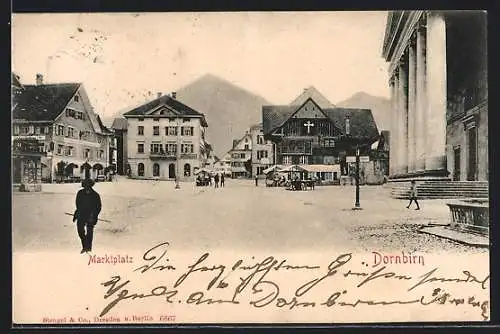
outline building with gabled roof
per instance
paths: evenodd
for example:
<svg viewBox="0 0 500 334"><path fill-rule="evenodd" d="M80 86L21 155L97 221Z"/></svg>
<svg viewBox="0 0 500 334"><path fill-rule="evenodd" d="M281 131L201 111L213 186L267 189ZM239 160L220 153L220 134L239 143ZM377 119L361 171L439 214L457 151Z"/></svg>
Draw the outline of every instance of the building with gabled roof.
<svg viewBox="0 0 500 334"><path fill-rule="evenodd" d="M273 141L275 148L275 164L286 165L294 164L305 165L339 165L340 175L329 173L320 176L331 181L338 180L341 175L349 175L351 169L347 157L354 156L358 146L362 155L368 155L371 149L371 145L379 139L379 132L371 111L367 109L343 108L322 108L314 99L309 97L300 105L275 105L262 107L263 131L264 138Z"/></svg>
<svg viewBox="0 0 500 334"><path fill-rule="evenodd" d="M122 114L127 123L126 145L127 151L127 169L131 177L138 178L176 180L191 180L196 170L205 166L212 149L211 145L205 140L205 131L208 126L204 114L193 109L176 99L175 91L171 96L159 94L157 98L136 107ZM117 126L124 121L117 121Z"/></svg>
<svg viewBox="0 0 500 334"><path fill-rule="evenodd" d="M41 179L46 182L61 181L76 181L86 177L95 179L112 168L113 160L113 132L102 124L99 115L95 113L82 83L66 83L44 84L42 74L37 74L35 85L22 85L12 109L12 122L14 147L25 140L36 141L41 158L42 168ZM19 182L22 178L23 161L14 157L14 182Z"/></svg>

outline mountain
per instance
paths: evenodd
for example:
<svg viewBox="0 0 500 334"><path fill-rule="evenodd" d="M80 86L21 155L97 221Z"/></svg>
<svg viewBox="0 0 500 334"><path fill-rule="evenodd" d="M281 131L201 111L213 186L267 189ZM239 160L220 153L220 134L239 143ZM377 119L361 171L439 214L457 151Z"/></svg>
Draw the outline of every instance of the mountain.
<svg viewBox="0 0 500 334"><path fill-rule="evenodd" d="M248 91L226 80L211 74L206 74L193 82L177 90L177 100L200 112L205 114L208 125L206 132L207 136L207 140L213 147L216 155L220 157L224 155L231 147L233 139L242 137L245 131L253 124L261 122L262 106L271 104L264 98Z"/></svg>
<svg viewBox="0 0 500 334"><path fill-rule="evenodd" d="M353 108L360 108L371 109L371 110L379 131L386 130L390 130L391 117L390 114L391 109L390 100L386 98L373 96L367 93L363 92L358 92L349 98L343 101L336 103L336 107Z"/></svg>

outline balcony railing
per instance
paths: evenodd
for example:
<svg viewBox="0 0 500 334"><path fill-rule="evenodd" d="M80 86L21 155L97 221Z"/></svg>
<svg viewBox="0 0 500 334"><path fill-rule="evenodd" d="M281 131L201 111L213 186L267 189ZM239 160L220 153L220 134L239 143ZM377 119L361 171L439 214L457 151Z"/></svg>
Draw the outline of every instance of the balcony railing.
<svg viewBox="0 0 500 334"><path fill-rule="evenodd" d="M197 159L198 155L197 154L189 153L181 153L180 158L183 159Z"/></svg>
<svg viewBox="0 0 500 334"><path fill-rule="evenodd" d="M176 152L150 152L150 158L153 159L159 159L172 160L176 159Z"/></svg>

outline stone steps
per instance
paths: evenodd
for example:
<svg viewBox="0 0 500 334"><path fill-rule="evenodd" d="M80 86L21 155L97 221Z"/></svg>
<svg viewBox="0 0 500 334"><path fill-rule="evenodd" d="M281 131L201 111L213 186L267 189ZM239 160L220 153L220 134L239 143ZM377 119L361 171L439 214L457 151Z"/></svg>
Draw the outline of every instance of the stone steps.
<svg viewBox="0 0 500 334"><path fill-rule="evenodd" d="M489 198L489 183L485 181L424 181L421 183L417 183L418 199L441 199L464 198ZM391 182L387 184L391 198L408 199L410 192L411 182Z"/></svg>

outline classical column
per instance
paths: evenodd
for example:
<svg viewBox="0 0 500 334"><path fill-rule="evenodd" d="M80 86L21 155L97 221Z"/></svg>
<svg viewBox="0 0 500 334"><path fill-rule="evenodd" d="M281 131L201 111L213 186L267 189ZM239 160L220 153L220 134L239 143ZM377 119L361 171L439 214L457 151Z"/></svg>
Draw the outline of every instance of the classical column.
<svg viewBox="0 0 500 334"><path fill-rule="evenodd" d="M445 149L446 139L446 119L447 97L447 81L446 58L446 30L445 21L443 15L438 12L430 11L427 15L427 61L426 65L428 106L427 111L427 145L425 161L425 167L426 171L446 171L446 153Z"/></svg>
<svg viewBox="0 0 500 334"><path fill-rule="evenodd" d="M424 27L420 26L417 30L416 43L416 104L415 127L415 136L416 140L415 147L416 162L415 167L415 171L425 171L426 140L426 124L427 102L426 73L426 53L425 49L426 45L426 31Z"/></svg>
<svg viewBox="0 0 500 334"><path fill-rule="evenodd" d="M390 86L391 100L391 115L390 120L391 118L389 141L389 175L391 176L396 173L396 166L397 148L396 150L397 141L396 137L397 127L397 74L393 73L391 78L389 82Z"/></svg>
<svg viewBox="0 0 500 334"><path fill-rule="evenodd" d="M402 59L398 67L399 76L398 99L399 100L398 107L398 168L398 174L406 174L408 171L407 155L408 145L408 97L408 90L407 63L406 59ZM405 55L402 57L406 57L406 53Z"/></svg>
<svg viewBox="0 0 500 334"><path fill-rule="evenodd" d="M414 172L416 165L416 140L415 136L416 108L416 53L415 40L412 35L412 37L410 40L409 49L408 72L408 140L407 160L408 164L408 172Z"/></svg>

